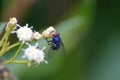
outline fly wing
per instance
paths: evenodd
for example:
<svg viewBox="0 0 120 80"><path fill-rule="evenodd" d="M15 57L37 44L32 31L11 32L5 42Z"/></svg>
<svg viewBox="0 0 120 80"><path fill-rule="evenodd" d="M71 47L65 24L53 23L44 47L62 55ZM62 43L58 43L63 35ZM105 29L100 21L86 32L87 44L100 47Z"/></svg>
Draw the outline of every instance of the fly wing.
<svg viewBox="0 0 120 80"><path fill-rule="evenodd" d="M49 49L48 52L47 57L45 58L50 59L54 56L55 52L51 47L52 45L52 40L50 39L51 40L46 39L48 44Z"/></svg>
<svg viewBox="0 0 120 80"><path fill-rule="evenodd" d="M51 45L48 52L48 59L52 59L53 57L54 55L55 57L56 51L54 51L51 47Z"/></svg>
<svg viewBox="0 0 120 80"><path fill-rule="evenodd" d="M60 41L60 47L57 51L57 54L59 54L63 56L64 56L66 52L65 47L62 41Z"/></svg>

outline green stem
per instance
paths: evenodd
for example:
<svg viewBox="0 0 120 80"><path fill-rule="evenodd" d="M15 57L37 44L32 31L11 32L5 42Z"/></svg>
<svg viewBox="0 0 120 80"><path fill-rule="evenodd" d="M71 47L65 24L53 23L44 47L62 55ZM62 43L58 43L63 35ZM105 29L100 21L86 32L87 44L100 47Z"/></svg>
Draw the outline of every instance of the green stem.
<svg viewBox="0 0 120 80"><path fill-rule="evenodd" d="M5 61L4 64L16 63L21 64L27 64L28 62L28 60L20 60L22 61L18 60L7 60L9 61Z"/></svg>
<svg viewBox="0 0 120 80"><path fill-rule="evenodd" d="M21 50L23 45L23 43L20 43L20 45L18 49L12 59L13 60L15 60L17 56Z"/></svg>
<svg viewBox="0 0 120 80"><path fill-rule="evenodd" d="M3 36L1 41L0 42L0 48L2 46L4 42L3 42L7 35L7 33L5 33L4 36Z"/></svg>
<svg viewBox="0 0 120 80"><path fill-rule="evenodd" d="M8 31L7 31L2 38L2 40L0 42L0 47L2 47L2 49L0 51L0 55L1 57L4 53L5 55L5 51L6 52L9 45L8 44L8 39L10 34L12 30L12 29ZM7 27L7 26L6 25L6 27ZM11 49L11 48L10 47L10 49Z"/></svg>
<svg viewBox="0 0 120 80"><path fill-rule="evenodd" d="M14 44L13 44L7 48L5 47L4 46L0 52L0 56L4 55L6 51L8 51L13 48L21 44L18 42Z"/></svg>
<svg viewBox="0 0 120 80"><path fill-rule="evenodd" d="M1 51L0 50L0 55L1 57L4 53L5 55L6 50L7 52L8 42L7 44L10 33L10 31L6 33L5 34L2 39L1 41L1 45L3 45ZM4 40L5 40L5 41L4 42Z"/></svg>
<svg viewBox="0 0 120 80"><path fill-rule="evenodd" d="M0 56L3 56L1 55L5 54L6 51L4 46L0 52Z"/></svg>
<svg viewBox="0 0 120 80"><path fill-rule="evenodd" d="M6 47L7 47L7 44L9 36L11 31L7 32L5 39L5 41L3 46Z"/></svg>
<svg viewBox="0 0 120 80"><path fill-rule="evenodd" d="M18 43L12 44L12 45L8 47L7 51L8 51L13 48L21 44L19 43L21 42L16 42Z"/></svg>

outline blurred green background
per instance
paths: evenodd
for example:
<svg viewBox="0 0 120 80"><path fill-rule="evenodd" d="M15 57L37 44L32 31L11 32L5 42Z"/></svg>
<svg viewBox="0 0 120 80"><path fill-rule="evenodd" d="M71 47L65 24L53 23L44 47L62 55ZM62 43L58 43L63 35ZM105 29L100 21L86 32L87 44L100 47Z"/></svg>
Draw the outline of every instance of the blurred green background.
<svg viewBox="0 0 120 80"><path fill-rule="evenodd" d="M18 23L24 26L27 22L30 26L34 26L34 29L40 31L40 32L50 26L55 26L58 31L61 35L61 37L66 48L66 56L64 57L54 57L47 65L43 63L37 68L33 65L30 69L26 65L18 64L10 64L6 65L11 71L19 80L120 80L120 26L120 21L119 23L120 15L119 17L120 11L120 7L119 3L120 1L116 0L108 0L110 1L104 0L0 0L1 9L0 14L0 21L8 21L10 17L15 17L18 19ZM44 41L40 41L38 42L42 45L46 45L47 46ZM10 52L9 53L13 54L14 50Z"/></svg>

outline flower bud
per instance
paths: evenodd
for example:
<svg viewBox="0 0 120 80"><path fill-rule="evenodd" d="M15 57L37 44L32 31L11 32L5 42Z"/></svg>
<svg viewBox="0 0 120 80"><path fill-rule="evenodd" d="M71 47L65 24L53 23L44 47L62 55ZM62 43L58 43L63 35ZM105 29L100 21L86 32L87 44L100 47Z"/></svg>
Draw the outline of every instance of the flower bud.
<svg viewBox="0 0 120 80"><path fill-rule="evenodd" d="M50 33L45 30L45 31L42 32L42 37L45 38L50 38L51 37Z"/></svg>
<svg viewBox="0 0 120 80"><path fill-rule="evenodd" d="M52 37L52 33L55 33L56 31L51 25L50 27L43 31L42 34L43 38L48 38Z"/></svg>
<svg viewBox="0 0 120 80"><path fill-rule="evenodd" d="M43 36L38 32L34 32L33 35L33 39L38 40Z"/></svg>
<svg viewBox="0 0 120 80"><path fill-rule="evenodd" d="M4 29L7 31L13 30L16 26L17 22L17 20L14 16L12 19L11 17L8 23L7 22L7 27Z"/></svg>

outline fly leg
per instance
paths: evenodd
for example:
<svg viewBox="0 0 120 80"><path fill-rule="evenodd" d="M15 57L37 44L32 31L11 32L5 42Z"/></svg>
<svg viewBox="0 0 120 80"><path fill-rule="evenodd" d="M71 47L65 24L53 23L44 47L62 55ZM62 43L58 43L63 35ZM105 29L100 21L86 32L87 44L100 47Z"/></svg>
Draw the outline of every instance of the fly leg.
<svg viewBox="0 0 120 80"><path fill-rule="evenodd" d="M46 40L49 46L50 45L54 42L51 40L47 40L46 38Z"/></svg>

